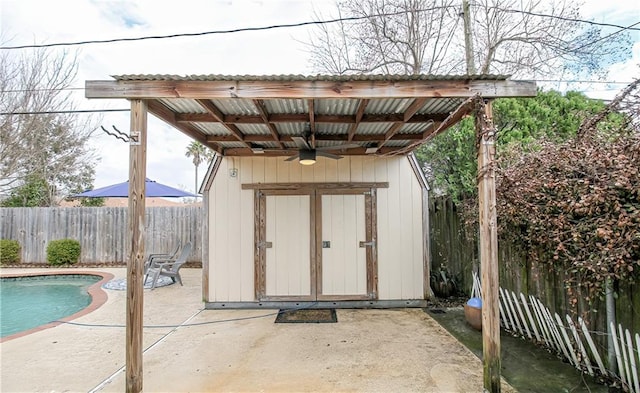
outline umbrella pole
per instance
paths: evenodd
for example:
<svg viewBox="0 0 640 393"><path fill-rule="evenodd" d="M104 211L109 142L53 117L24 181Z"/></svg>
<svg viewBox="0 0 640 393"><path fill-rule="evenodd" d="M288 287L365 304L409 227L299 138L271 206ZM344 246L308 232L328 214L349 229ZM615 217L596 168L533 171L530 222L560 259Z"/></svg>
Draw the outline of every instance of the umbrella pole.
<svg viewBox="0 0 640 393"><path fill-rule="evenodd" d="M145 228L145 192L146 158L147 108L147 104L141 100L131 100L131 120L128 211L128 229L131 242L130 252L127 267L126 337L126 392L141 392L143 387L142 356L143 299L144 250Z"/></svg>

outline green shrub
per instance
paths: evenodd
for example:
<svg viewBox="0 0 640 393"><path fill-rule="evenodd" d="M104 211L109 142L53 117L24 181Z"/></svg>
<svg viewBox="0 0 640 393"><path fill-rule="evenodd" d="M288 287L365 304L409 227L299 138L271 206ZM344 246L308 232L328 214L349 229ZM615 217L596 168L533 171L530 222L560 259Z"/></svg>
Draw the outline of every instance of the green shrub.
<svg viewBox="0 0 640 393"><path fill-rule="evenodd" d="M0 239L0 265L11 264L17 264L21 262L21 248L20 243L16 240Z"/></svg>
<svg viewBox="0 0 640 393"><path fill-rule="evenodd" d="M78 262L81 249L80 244L77 240L71 239L62 239L58 240L54 240L49 242L47 246L47 260L49 264L54 266L68 264L74 264Z"/></svg>

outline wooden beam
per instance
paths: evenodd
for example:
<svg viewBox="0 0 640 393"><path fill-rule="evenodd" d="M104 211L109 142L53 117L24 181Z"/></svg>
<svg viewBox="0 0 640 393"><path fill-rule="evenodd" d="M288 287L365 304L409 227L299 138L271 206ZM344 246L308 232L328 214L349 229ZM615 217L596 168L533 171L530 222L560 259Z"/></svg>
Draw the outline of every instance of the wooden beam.
<svg viewBox="0 0 640 393"><path fill-rule="evenodd" d="M147 104L140 100L132 100L131 105L131 134L129 165L128 225L130 245L130 252L127 267L126 336L126 392L141 392L143 388L143 283L145 251L145 188L146 166L147 114Z"/></svg>
<svg viewBox="0 0 640 393"><path fill-rule="evenodd" d="M310 130L310 143L311 147L315 149L316 147L316 135L315 112L315 103L313 99L309 99L308 102L308 118Z"/></svg>
<svg viewBox="0 0 640 393"><path fill-rule="evenodd" d="M363 118L366 108L370 101L369 99L361 99L358 106L355 117L354 118L354 122L349 129L347 141L350 142L352 141L356 133L358 127Z"/></svg>
<svg viewBox="0 0 640 393"><path fill-rule="evenodd" d="M382 147L385 143L389 140L401 129L403 125L411 119L416 113L419 109L423 107L427 99L425 98L416 98L408 108L402 114L402 120L395 123L391 126L387 132L383 141L379 143L378 148Z"/></svg>
<svg viewBox="0 0 640 393"><path fill-rule="evenodd" d="M327 76L327 80L318 79L290 80L266 80L260 77L251 80L244 78L240 80L123 80L118 81L90 80L85 82L85 98L106 98L149 99L172 98L209 99L262 99L277 98L298 99L321 98L404 98L408 97L445 98L467 98L479 94L486 98L517 97L534 97L537 93L535 81L451 79L453 80L407 79L394 78L387 80L378 79L362 80L339 79Z"/></svg>
<svg viewBox="0 0 640 393"><path fill-rule="evenodd" d="M405 111L403 115L403 122L408 122L410 118L411 118L415 115L418 110L422 108L427 100L426 98L416 98L412 103Z"/></svg>
<svg viewBox="0 0 640 393"><path fill-rule="evenodd" d="M271 149L265 148L258 156L268 156L273 157L288 156L298 152L297 148L287 149ZM342 156L355 155L366 155L366 147L358 147L342 150L336 147L336 150L325 151ZM225 148L223 156L252 156L257 155L249 148ZM383 147L378 150L377 154L383 155L388 154L390 155L395 154L404 154L402 147Z"/></svg>
<svg viewBox="0 0 640 393"><path fill-rule="evenodd" d="M316 134L316 141L343 142L347 142L348 135L344 134L329 135L323 134ZM368 134L364 134L362 135L355 135L351 142L378 142L384 140L384 135ZM395 133L389 140L401 140L414 141L423 139L424 132L422 133L409 134L405 133ZM232 135L208 135L206 139L209 143L230 142L235 142L238 140ZM272 136L264 134L260 135L245 135L245 142L255 143L268 142L273 142ZM292 137L284 135L280 140L282 142L293 143ZM424 130L427 132L435 128L440 123L432 123Z"/></svg>
<svg viewBox="0 0 640 393"><path fill-rule="evenodd" d="M425 143L434 137L440 134L450 127L454 125L462 119L472 113L481 99L479 96L474 96L466 100L442 122L438 124L437 128L428 127L423 133L423 138L419 141L414 142L395 153L396 154L405 154L413 150L420 145Z"/></svg>
<svg viewBox="0 0 640 393"><path fill-rule="evenodd" d="M360 114L359 111L364 111L366 105L361 104L358 109L356 116L350 115L332 115L320 114L314 113L314 124L323 123L345 124L356 125L360 123L393 122L400 122L404 121L404 113L378 114ZM273 124L278 123L305 123L310 121L308 114L273 114L268 114L268 121ZM177 122L220 122L218 118L209 113L178 113L174 116ZM262 116L248 115L224 115L222 123L243 124L263 124L264 120ZM450 115L447 113L435 113L433 114L416 114L406 121L408 123L425 123L433 121L443 121ZM361 100L364 102L370 102L370 100Z"/></svg>
<svg viewBox="0 0 640 393"><path fill-rule="evenodd" d="M282 148L283 144L280 141L280 136L275 126L271 123L269 119L269 115L267 111L263 100L254 100L254 104L260 114L260 117L264 124L266 124L271 134L273 140L277 143L278 147Z"/></svg>
<svg viewBox="0 0 640 393"><path fill-rule="evenodd" d="M197 102L215 118L217 122L219 122L226 128L237 138L237 140L244 143L244 135L238 127L233 124L224 123L224 114L216 107L214 103L209 100L203 99L198 99ZM246 147L249 145L245 143Z"/></svg>
<svg viewBox="0 0 640 393"><path fill-rule="evenodd" d="M240 186L244 190L285 190L339 190L366 189L389 188L389 182L351 182L323 183L312 183L245 183Z"/></svg>
<svg viewBox="0 0 640 393"><path fill-rule="evenodd" d="M425 127L425 128L421 136L421 139L425 140L429 138L432 133L439 127L440 127L442 123L440 122L434 122Z"/></svg>
<svg viewBox="0 0 640 393"><path fill-rule="evenodd" d="M499 305L499 277L498 254L495 173L495 128L493 124L491 102L482 105L482 101L478 101L479 105L476 114L476 130L478 145L478 185L479 207L479 228L481 273L483 360L483 385L486 392L499 393L501 388L501 376Z"/></svg>
<svg viewBox="0 0 640 393"><path fill-rule="evenodd" d="M150 112L160 119L182 132L186 135L208 147L219 154L222 154L222 148L214 141L208 141L206 137L201 132L190 125L177 122L174 113L164 105L157 101L147 101L148 111Z"/></svg>
<svg viewBox="0 0 640 393"><path fill-rule="evenodd" d="M389 140L401 129L404 124L405 123L400 122L396 122L398 123L395 123L390 127L386 133L382 142L383 143Z"/></svg>

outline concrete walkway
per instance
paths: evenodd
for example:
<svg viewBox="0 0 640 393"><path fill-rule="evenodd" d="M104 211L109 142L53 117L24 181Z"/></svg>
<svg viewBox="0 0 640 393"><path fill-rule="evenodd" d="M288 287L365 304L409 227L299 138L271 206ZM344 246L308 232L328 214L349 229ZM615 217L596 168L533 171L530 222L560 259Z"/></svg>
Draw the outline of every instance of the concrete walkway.
<svg viewBox="0 0 640 393"><path fill-rule="evenodd" d="M367 310L337 310L338 322L325 324L274 324L276 310L202 310L201 269L181 269L185 286L175 285L144 291L144 391L149 392L482 392L482 362L425 313L419 309ZM107 290L107 302L94 311L73 321L84 325L65 324L4 342L0 346L1 363L0 388L2 392L125 392L125 331L126 291ZM113 273L116 278L126 277L126 269L83 269ZM35 269L0 269L1 274L31 272ZM504 382L502 392L514 392L511 387ZM78 269L67 269L72 273Z"/></svg>

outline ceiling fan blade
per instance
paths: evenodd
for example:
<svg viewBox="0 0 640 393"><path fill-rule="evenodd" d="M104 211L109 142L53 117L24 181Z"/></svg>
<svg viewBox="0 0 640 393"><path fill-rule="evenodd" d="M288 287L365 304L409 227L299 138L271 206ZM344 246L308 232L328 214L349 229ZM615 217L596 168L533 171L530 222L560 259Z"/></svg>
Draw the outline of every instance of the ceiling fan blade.
<svg viewBox="0 0 640 393"><path fill-rule="evenodd" d="M297 159L298 159L298 154L295 154L291 156L286 159L285 161L293 161Z"/></svg>
<svg viewBox="0 0 640 393"><path fill-rule="evenodd" d="M303 149L311 149L311 147L307 142L307 141L304 137L294 136L291 138L298 148Z"/></svg>
<svg viewBox="0 0 640 393"><path fill-rule="evenodd" d="M315 153L319 156L321 156L333 159L341 159L344 157L337 155L333 154L322 151L318 151Z"/></svg>
<svg viewBox="0 0 640 393"><path fill-rule="evenodd" d="M329 146L325 146L316 148L317 151L328 151L341 150L361 147L361 145L357 144L342 144L344 145Z"/></svg>

